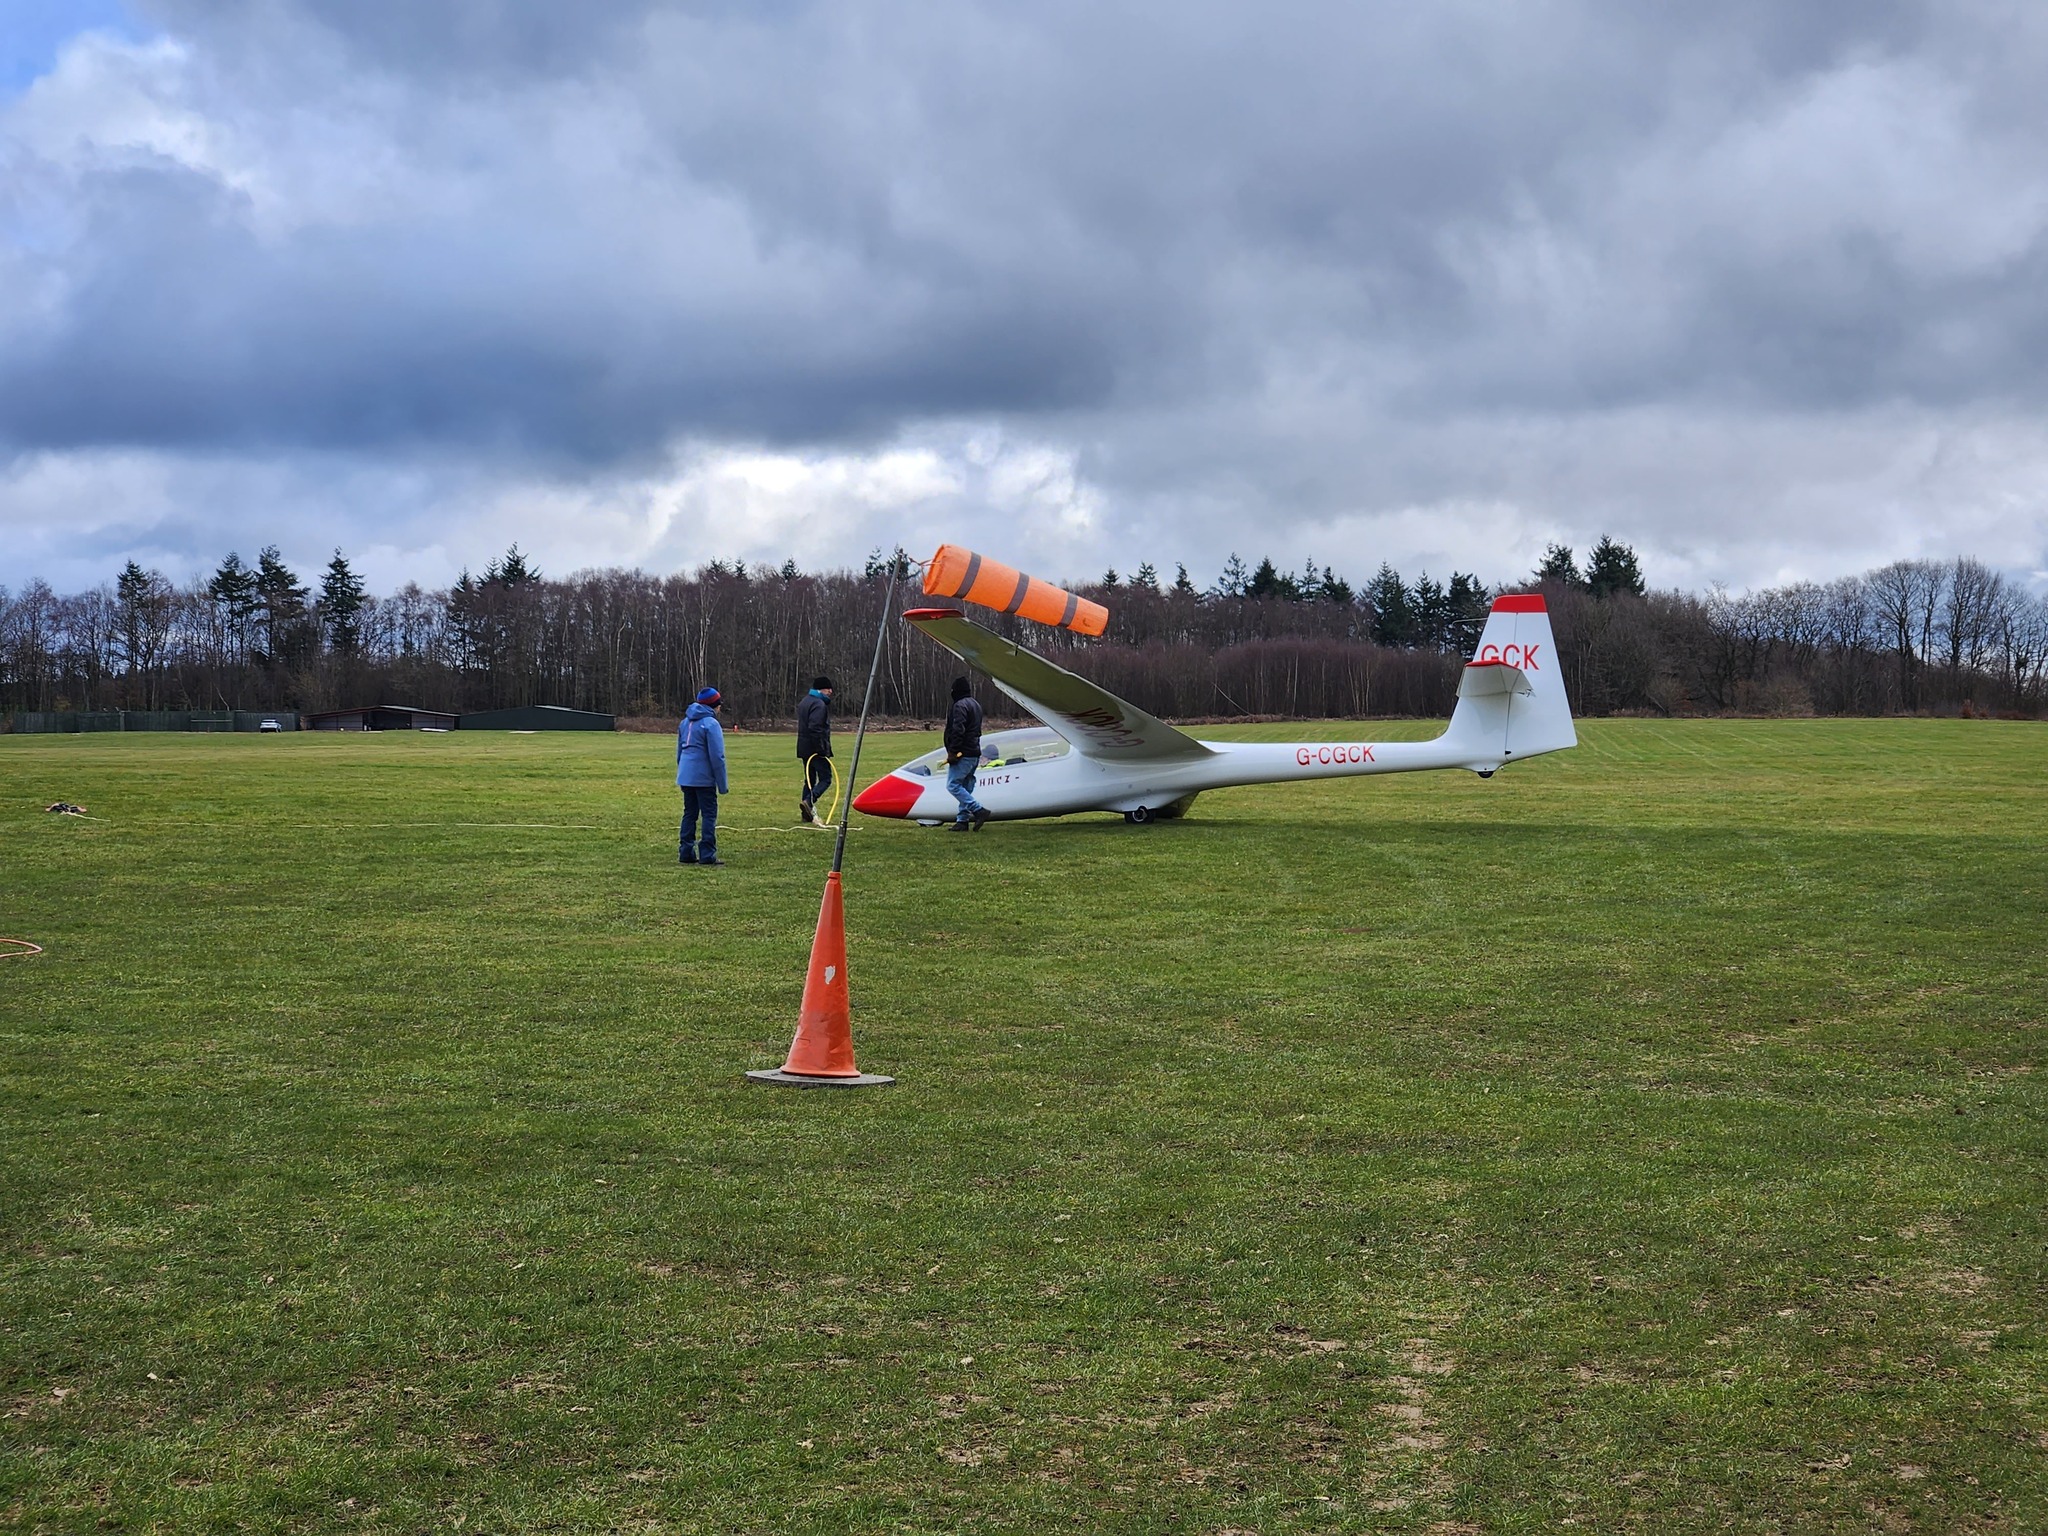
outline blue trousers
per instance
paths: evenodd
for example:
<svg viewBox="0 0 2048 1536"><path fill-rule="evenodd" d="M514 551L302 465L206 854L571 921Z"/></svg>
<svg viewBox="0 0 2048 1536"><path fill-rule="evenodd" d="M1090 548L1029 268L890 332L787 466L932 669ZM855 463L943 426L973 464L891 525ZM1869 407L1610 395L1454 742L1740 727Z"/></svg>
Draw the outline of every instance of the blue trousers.
<svg viewBox="0 0 2048 1536"><path fill-rule="evenodd" d="M975 812L982 809L972 794L980 760L978 756L964 756L949 766L947 774L947 788L959 804L958 821L967 822Z"/></svg>
<svg viewBox="0 0 2048 1536"><path fill-rule="evenodd" d="M805 782L802 798L820 806L829 799L832 769L831 759L822 755L813 755L805 762Z"/></svg>
<svg viewBox="0 0 2048 1536"><path fill-rule="evenodd" d="M718 792L712 788L683 787L682 791L684 808L680 828L680 860L687 863L713 859L716 855L716 825L718 809ZM700 817L702 827L701 842L698 841L697 830Z"/></svg>

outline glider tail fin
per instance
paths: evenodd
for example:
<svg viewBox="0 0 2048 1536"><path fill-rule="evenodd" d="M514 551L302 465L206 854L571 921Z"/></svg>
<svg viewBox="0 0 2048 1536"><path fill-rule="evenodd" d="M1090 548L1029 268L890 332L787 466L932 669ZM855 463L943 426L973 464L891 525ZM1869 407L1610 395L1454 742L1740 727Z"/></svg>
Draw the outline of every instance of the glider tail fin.
<svg viewBox="0 0 2048 1536"><path fill-rule="evenodd" d="M1544 598L1539 595L1509 594L1496 598L1474 655L1461 676L1458 701L1445 740L1472 753L1470 765L1483 773L1510 761L1576 746L1576 737Z"/></svg>

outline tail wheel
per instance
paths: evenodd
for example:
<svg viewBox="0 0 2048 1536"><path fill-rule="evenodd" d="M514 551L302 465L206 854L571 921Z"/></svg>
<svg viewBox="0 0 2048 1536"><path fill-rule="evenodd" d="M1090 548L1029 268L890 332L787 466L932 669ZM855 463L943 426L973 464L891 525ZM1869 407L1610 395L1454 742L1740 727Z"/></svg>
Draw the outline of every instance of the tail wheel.
<svg viewBox="0 0 2048 1536"><path fill-rule="evenodd" d="M1143 825L1152 822L1154 818L1154 813L1151 808L1142 806L1125 813L1125 818L1128 823L1136 825Z"/></svg>

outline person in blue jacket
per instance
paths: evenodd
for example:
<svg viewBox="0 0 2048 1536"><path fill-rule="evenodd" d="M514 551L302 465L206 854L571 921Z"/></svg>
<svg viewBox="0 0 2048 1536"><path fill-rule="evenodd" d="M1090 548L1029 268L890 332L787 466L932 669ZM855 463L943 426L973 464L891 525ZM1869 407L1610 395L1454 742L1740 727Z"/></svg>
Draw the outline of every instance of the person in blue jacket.
<svg viewBox="0 0 2048 1536"><path fill-rule="evenodd" d="M679 859L681 864L722 865L716 853L717 796L727 791L727 773L722 728L716 714L723 700L715 686L702 689L678 726L676 782L683 796ZM700 842L697 833L700 817L702 830Z"/></svg>

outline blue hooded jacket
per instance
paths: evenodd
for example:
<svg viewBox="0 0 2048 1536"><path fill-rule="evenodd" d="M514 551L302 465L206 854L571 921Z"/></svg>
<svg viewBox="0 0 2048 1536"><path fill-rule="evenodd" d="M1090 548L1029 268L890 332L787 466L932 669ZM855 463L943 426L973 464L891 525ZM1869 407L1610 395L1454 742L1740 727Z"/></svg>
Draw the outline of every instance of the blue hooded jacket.
<svg viewBox="0 0 2048 1536"><path fill-rule="evenodd" d="M712 788L722 794L727 792L726 763L722 728L713 709L704 703L692 703L679 725L676 782L679 788Z"/></svg>

